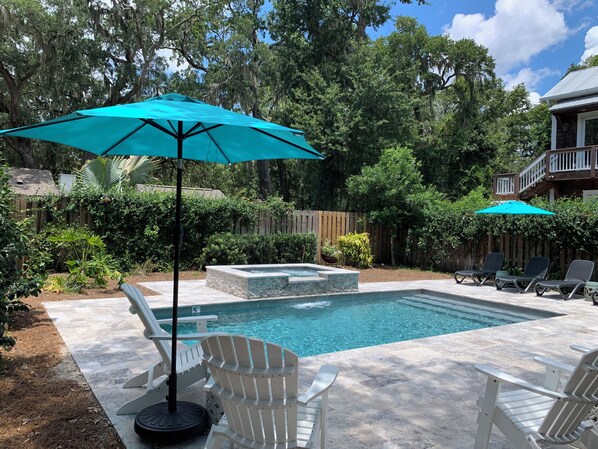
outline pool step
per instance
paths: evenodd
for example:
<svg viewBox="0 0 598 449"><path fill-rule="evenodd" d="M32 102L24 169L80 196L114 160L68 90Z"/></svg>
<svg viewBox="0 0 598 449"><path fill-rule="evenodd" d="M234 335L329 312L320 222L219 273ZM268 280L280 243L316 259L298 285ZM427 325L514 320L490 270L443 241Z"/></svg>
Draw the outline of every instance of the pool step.
<svg viewBox="0 0 598 449"><path fill-rule="evenodd" d="M511 317L515 320L520 321L525 321L534 320L539 318L537 314L527 313L524 311L513 310L506 307L502 307L499 305L484 304L480 303L475 300L470 301L457 299L448 297L441 297L434 295L422 293L415 296L430 299L434 301L443 303L444 304L465 307L470 310L480 311L480 313L488 313L496 315L499 314L506 317Z"/></svg>
<svg viewBox="0 0 598 449"><path fill-rule="evenodd" d="M515 323L529 320L531 318L525 318L520 315L506 314L501 311L494 310L487 308L474 307L473 310L465 304L457 302L445 301L445 298L441 298L425 295L412 295L399 299L402 301L414 307L433 311L437 313L445 313L448 315L455 316L480 322L489 323L496 325L496 320L508 323Z"/></svg>

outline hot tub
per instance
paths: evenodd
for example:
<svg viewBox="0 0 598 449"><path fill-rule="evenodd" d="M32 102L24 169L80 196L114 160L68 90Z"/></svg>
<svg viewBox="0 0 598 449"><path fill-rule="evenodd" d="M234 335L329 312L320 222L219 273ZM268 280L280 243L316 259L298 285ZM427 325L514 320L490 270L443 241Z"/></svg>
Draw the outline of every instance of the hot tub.
<svg viewBox="0 0 598 449"><path fill-rule="evenodd" d="M360 272L312 264L262 264L260 265L233 265L207 266L207 286L242 298L251 299L272 297L312 295L358 291L358 276Z"/></svg>

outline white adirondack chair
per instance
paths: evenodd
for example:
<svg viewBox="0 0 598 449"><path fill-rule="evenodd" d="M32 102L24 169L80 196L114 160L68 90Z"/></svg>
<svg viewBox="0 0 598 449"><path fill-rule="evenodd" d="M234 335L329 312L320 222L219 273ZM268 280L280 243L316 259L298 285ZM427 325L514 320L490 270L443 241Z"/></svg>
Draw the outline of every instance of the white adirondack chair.
<svg viewBox="0 0 598 449"><path fill-rule="evenodd" d="M172 337L160 327L160 323L170 323L171 320L157 320L142 293L135 286L124 284L120 287L130 302L130 312L138 315L144 326L144 336L153 341L162 359L147 370L124 383L123 388L137 388L145 386L146 390L145 394L124 404L117 412L118 415L136 413L148 406L159 402L165 399L168 392L166 381L171 368L171 345ZM177 392L194 383L208 377L206 368L202 363L202 351L200 343L177 351ZM209 335L207 328L207 322L217 320L217 316L211 315L178 318L178 323L196 323L197 333L178 335L178 340L200 340Z"/></svg>
<svg viewBox="0 0 598 449"><path fill-rule="evenodd" d="M338 368L328 365L321 367L308 391L298 397L298 358L296 354L275 344L252 338L232 336L211 336L204 339L201 344L204 352L203 358L212 376L209 383L204 388L220 399L225 415L218 425L212 427L206 445L207 449L221 448L226 441L232 441L235 446L256 449L283 449L312 447L315 431L319 424L321 449L326 448L326 414L328 390L338 376Z"/></svg>
<svg viewBox="0 0 598 449"><path fill-rule="evenodd" d="M553 376L546 379L545 386L537 386L484 365L476 365L476 370L487 375L488 379L484 397L479 400L480 412L478 416L478 429L474 449L484 449L488 447L492 426L496 425L512 444L518 449L527 448L538 449L545 445L565 445L580 441L588 441L588 436L593 428L593 422L587 419L589 414L598 402L598 348L583 354L578 363L572 370L569 379L562 388L558 388L558 381ZM502 384L509 384L519 388L511 391L501 391Z"/></svg>

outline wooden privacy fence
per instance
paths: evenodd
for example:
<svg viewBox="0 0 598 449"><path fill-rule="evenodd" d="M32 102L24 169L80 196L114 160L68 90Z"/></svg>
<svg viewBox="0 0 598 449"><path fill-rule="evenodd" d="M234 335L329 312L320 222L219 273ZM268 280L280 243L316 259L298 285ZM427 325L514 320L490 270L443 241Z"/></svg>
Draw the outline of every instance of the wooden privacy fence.
<svg viewBox="0 0 598 449"><path fill-rule="evenodd" d="M327 239L334 245L339 237L352 232L368 232L375 263L387 263L391 260L390 245L391 231L383 226L368 224L365 215L360 213L328 211L295 210L280 218L276 218L263 212L254 225L249 227L237 225L237 231L243 233L254 233L266 235L278 232L285 233L315 233L318 239L317 255L319 259L322 246Z"/></svg>
<svg viewBox="0 0 598 449"><path fill-rule="evenodd" d="M547 256L551 261L550 271L556 276L564 276L571 262L576 259L593 260L597 266L593 279L598 281L598 254L567 248L556 249L551 247L550 242L543 240L530 239L520 236L513 236L508 234L494 235L489 234L477 240L468 241L453 249L446 249L439 257L439 252L420 248L417 243L417 237L413 236L398 239L402 243L398 249L398 259L401 264L412 266L427 268L433 267L446 272L452 272L462 269L479 268L483 263L485 258L489 252L502 252L505 256L503 268L507 269L515 267L523 269L532 256Z"/></svg>
<svg viewBox="0 0 598 449"><path fill-rule="evenodd" d="M238 223L232 224L237 233L257 233L263 235L267 235L275 233L316 233L318 244L317 251L319 263L321 247L327 239L333 244L342 236L352 232L369 232L374 263L389 263L391 259L390 248L391 231L387 228L377 225L368 224L364 214L349 212L297 210L288 213L280 219L264 212L260 213L254 224L249 225ZM32 197L17 197L15 201L16 211L14 215L18 218L31 217L36 232L40 232L48 218L46 211L40 207L41 203ZM92 222L90 215L83 207L65 214L66 224L81 224L91 226ZM60 210L67 209L68 199L64 198L56 202L56 208Z"/></svg>

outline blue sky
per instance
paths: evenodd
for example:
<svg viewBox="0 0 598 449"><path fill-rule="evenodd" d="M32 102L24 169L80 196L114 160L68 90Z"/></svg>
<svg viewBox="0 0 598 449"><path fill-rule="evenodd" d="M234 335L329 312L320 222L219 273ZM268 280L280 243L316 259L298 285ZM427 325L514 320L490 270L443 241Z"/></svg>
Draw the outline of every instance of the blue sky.
<svg viewBox="0 0 598 449"><path fill-rule="evenodd" d="M392 8L392 16L404 15L414 17L425 26L431 35L446 34L455 39L471 38L488 49L497 62L496 72L504 81L506 86L510 87L523 82L530 92L530 98L534 103L561 79L571 63L578 63L587 56L598 53L598 0L428 0L429 5L404 5L399 3ZM394 28L394 19L372 33L372 37L389 34Z"/></svg>

